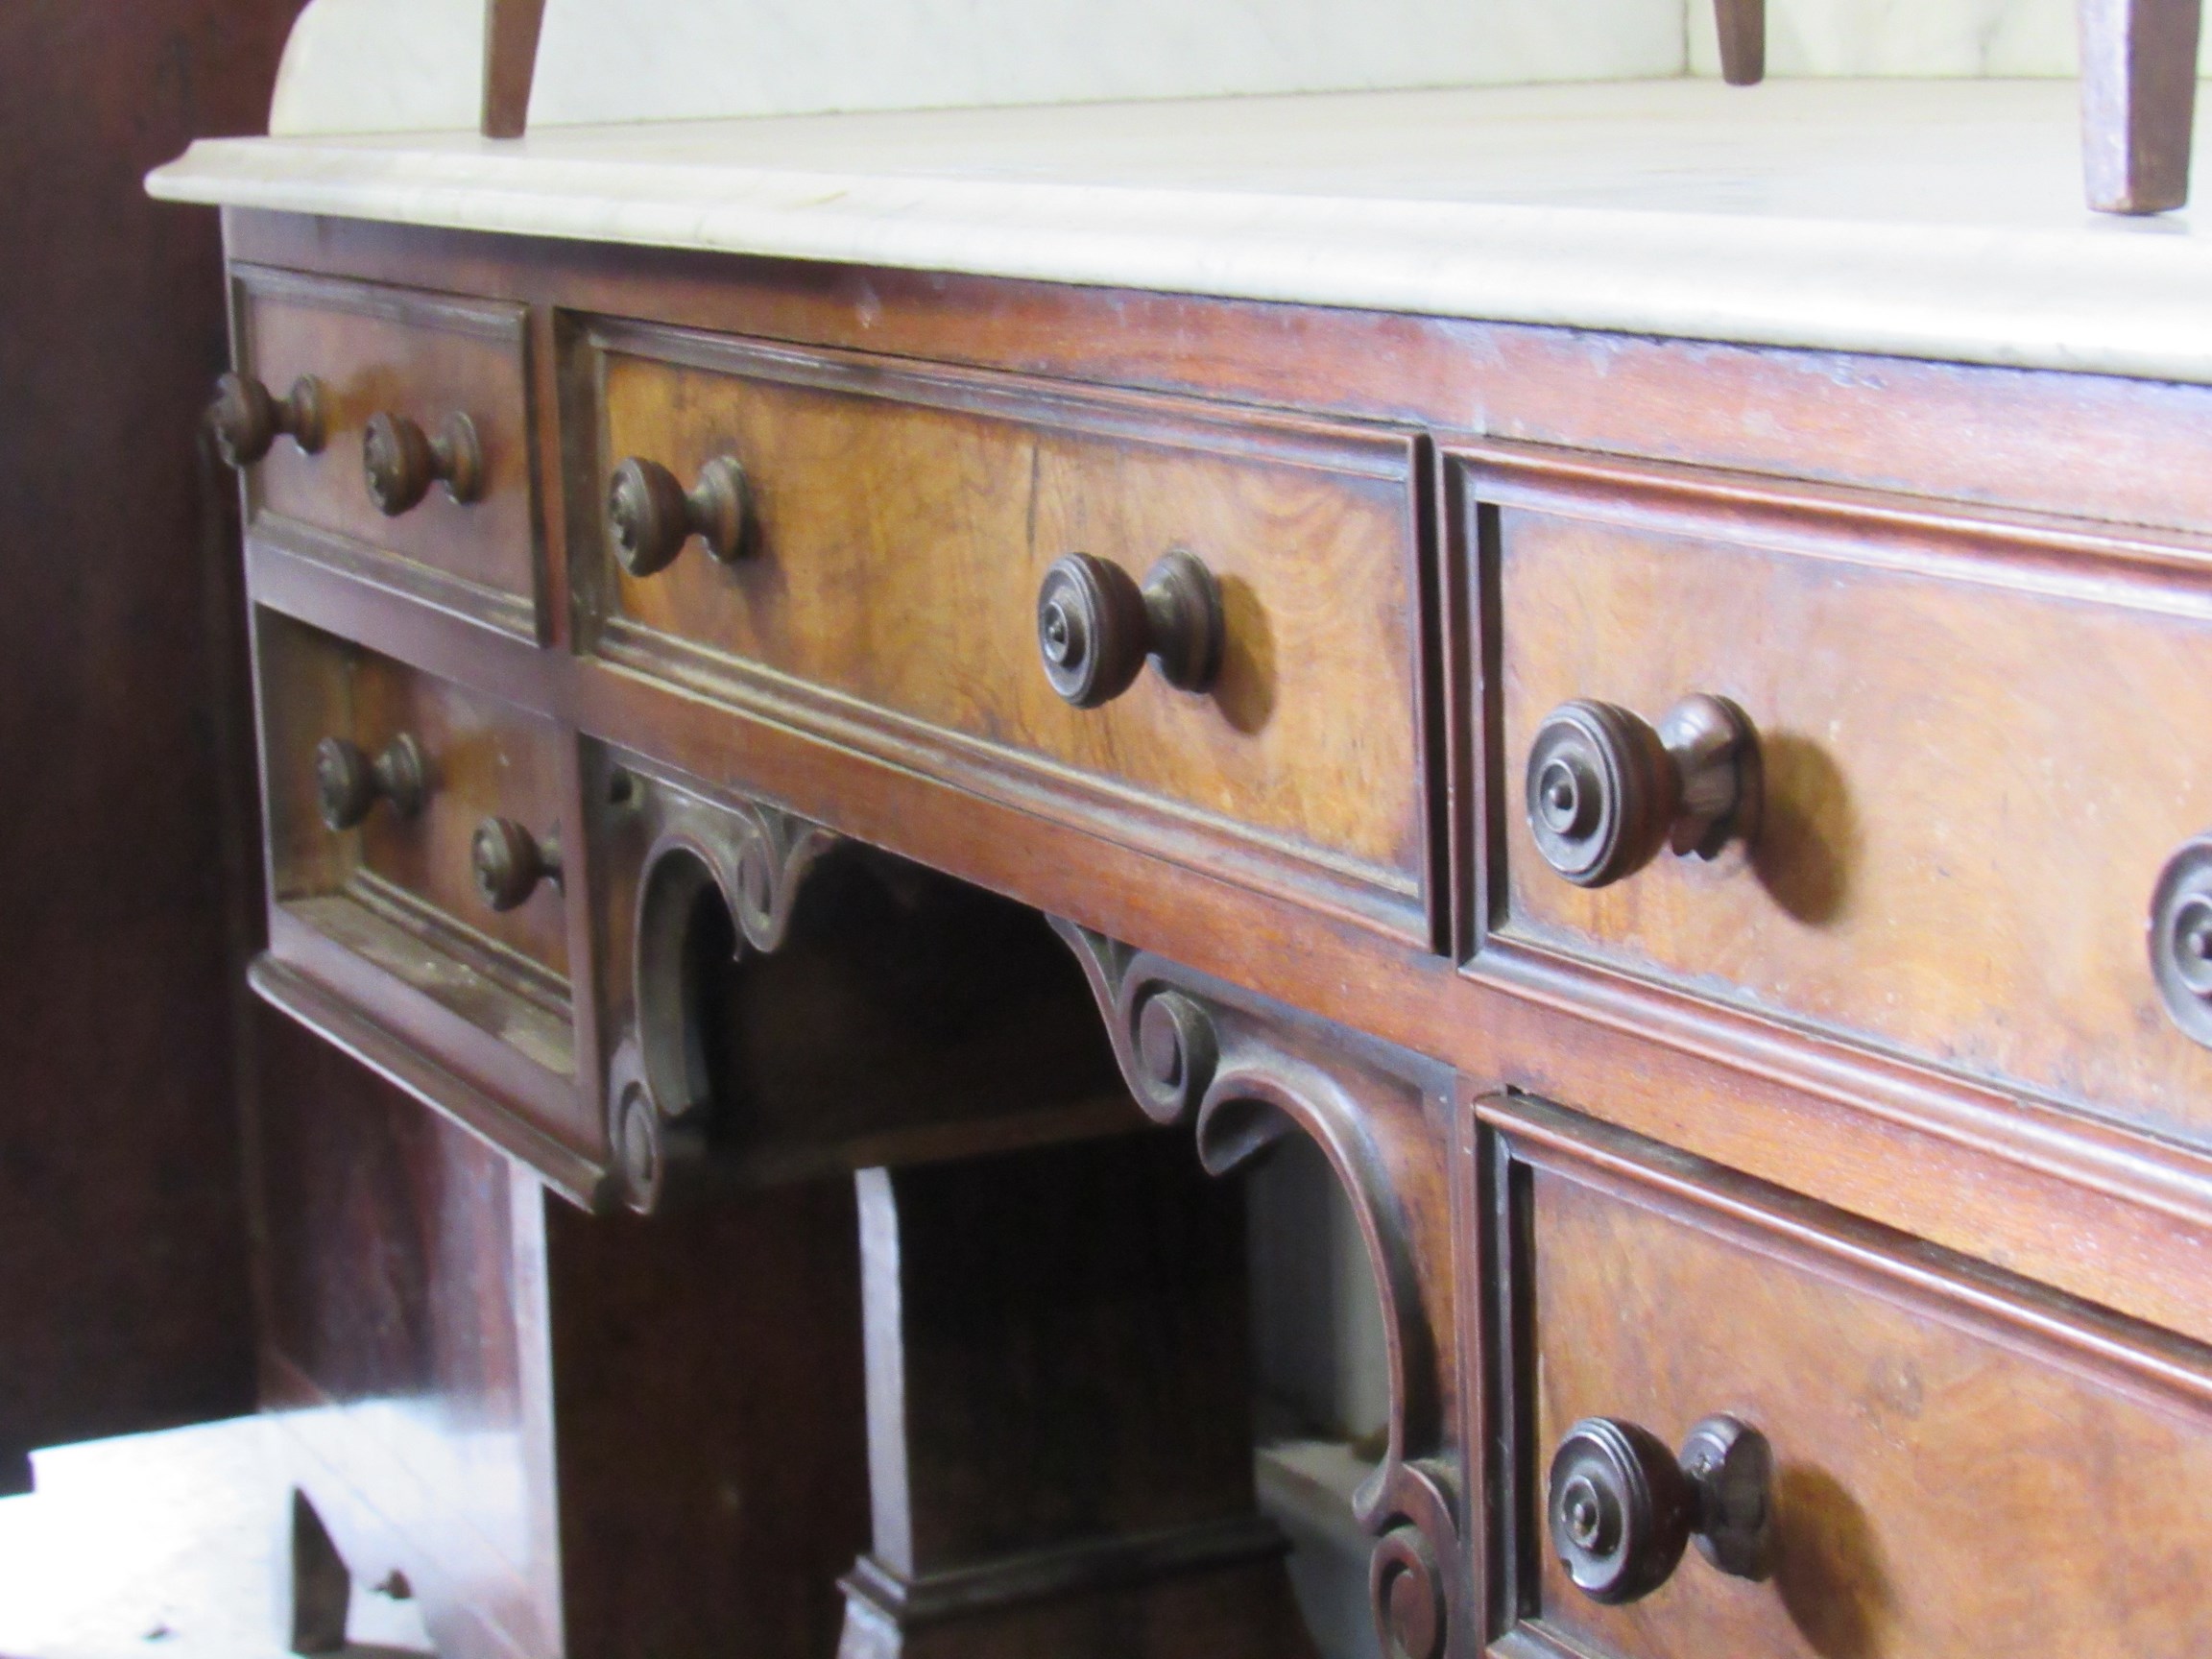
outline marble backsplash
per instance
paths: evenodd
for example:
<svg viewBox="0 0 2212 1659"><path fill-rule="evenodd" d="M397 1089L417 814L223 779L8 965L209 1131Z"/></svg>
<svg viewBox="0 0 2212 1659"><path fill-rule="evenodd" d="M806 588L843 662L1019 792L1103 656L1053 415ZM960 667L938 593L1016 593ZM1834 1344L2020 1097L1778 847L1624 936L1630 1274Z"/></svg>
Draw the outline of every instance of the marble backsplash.
<svg viewBox="0 0 2212 1659"><path fill-rule="evenodd" d="M1710 0L548 0L530 115L533 126L798 112L1718 74ZM272 108L274 133L473 128L481 75L482 0L312 0L295 31ZM1768 0L1769 71L1773 76L2065 76L2075 72L2074 0Z"/></svg>

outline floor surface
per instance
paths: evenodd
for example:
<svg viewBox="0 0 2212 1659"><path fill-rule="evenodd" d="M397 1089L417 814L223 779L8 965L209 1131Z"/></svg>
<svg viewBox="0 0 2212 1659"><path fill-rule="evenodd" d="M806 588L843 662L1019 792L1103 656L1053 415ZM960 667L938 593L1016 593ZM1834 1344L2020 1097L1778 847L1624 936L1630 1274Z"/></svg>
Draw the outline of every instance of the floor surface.
<svg viewBox="0 0 2212 1659"><path fill-rule="evenodd" d="M287 1659L277 1634L274 1577L286 1495L262 1421L246 1418L35 1454L36 1492L0 1503L0 1659ZM349 1625L354 1659L394 1659L431 1652L417 1610L355 1584Z"/></svg>

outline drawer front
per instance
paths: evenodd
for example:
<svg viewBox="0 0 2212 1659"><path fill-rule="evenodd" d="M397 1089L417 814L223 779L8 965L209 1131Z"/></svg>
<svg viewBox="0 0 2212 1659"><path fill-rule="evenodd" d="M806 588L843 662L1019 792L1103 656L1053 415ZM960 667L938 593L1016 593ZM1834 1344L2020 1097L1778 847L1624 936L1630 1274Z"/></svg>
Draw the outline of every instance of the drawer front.
<svg viewBox="0 0 2212 1659"><path fill-rule="evenodd" d="M1527 1101L1489 1102L1492 1178L1507 1196L1493 1261L1516 1334L1499 1336L1494 1400L1507 1423L1513 1483L1492 1630L1511 1652L1541 1632L1580 1652L1635 1659L1836 1655L1958 1659L2028 1652L2181 1659L2212 1645L2212 1604L2189 1560L2212 1522L2212 1411L2201 1354L2008 1282L1978 1277L1907 1241ZM1571 1582L1551 1531L1554 1452L1586 1418L1637 1425L1672 1459L1699 1422L1725 1414L1764 1435L1770 1452L1767 1513L1761 1579L1723 1574L1694 1540L1669 1576L1638 1600L1603 1606Z"/></svg>
<svg viewBox="0 0 2212 1659"><path fill-rule="evenodd" d="M1194 404L609 324L597 332L601 479L628 456L649 459L687 486L718 456L742 464L752 511L745 552L719 564L696 541L656 575L629 576L599 531L578 589L599 589L599 653L725 695L759 696L911 763L1143 841L1173 857L1218 857L1297 889L1319 889L1411 931L1423 927L1425 838L1417 687L1412 441L1398 432L1217 411ZM1112 562L1137 579L1176 547L1196 555L1217 579L1225 634L1218 677L1210 692L1180 691L1150 667L1102 708L1071 708L1048 684L1039 652L1039 587L1056 560L1080 551Z"/></svg>
<svg viewBox="0 0 2212 1659"><path fill-rule="evenodd" d="M235 271L239 367L280 399L302 374L321 382L324 442L314 454L280 437L247 470L252 533L354 569L525 637L539 637L541 556L531 449L524 307L239 266ZM389 514L372 497L366 436L379 415L412 422L429 442L441 440L453 417L466 415L477 450L477 477L466 502L434 479L415 504Z"/></svg>
<svg viewBox="0 0 2212 1659"><path fill-rule="evenodd" d="M1652 481L1489 461L1471 469L1500 657L1492 777L1505 878L1490 902L1493 935L1604 961L1748 1006L1868 1035L1882 1045L2198 1140L2212 1132L2212 1056L2166 1016L2145 939L2153 894L2168 859L2212 824L2212 565L2087 545L2072 548L1833 502L1754 504L1697 479ZM1580 887L1547 863L1527 817L1528 760L1552 711L1573 699L1600 700L1653 723L1694 692L1732 699L1758 733L1764 818L1750 851L1732 841L1711 861L1660 849L1646 866L1606 886Z"/></svg>
<svg viewBox="0 0 2212 1659"><path fill-rule="evenodd" d="M272 890L280 909L511 1044L549 1071L572 1070L567 911L560 876L564 785L563 735L549 723L266 612L257 619ZM478 841L493 822L503 825L492 853L508 883L497 909L481 890ZM344 765L358 781L351 789L333 787L332 769Z"/></svg>

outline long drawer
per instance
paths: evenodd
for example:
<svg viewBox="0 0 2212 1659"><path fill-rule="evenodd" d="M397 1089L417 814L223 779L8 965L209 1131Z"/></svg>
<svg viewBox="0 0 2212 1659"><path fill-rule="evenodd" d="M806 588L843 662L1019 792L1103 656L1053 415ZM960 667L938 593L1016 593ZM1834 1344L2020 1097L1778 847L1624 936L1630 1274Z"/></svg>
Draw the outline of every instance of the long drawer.
<svg viewBox="0 0 2212 1659"><path fill-rule="evenodd" d="M2170 1017L2155 957L2188 947L2187 919L2161 886L2170 863L2212 825L2212 551L2043 523L1960 520L1909 502L1765 487L1713 475L1499 451L1469 458L1462 475L1479 547L1478 589L1499 664L1488 685L1494 824L1502 855L1488 894L1488 936L1599 962L1762 1013L1808 1022L2168 1133L2212 1137L2212 1001L2183 996ZM1748 816L1677 856L1652 782L1687 775L1653 744L1672 741L1685 757L1722 736L1704 699L1725 699L1753 734L1757 765L1742 776ZM1609 824L1641 848L1619 870L1561 871L1599 850ZM1701 710L1706 726L1667 724L1670 712Z"/></svg>
<svg viewBox="0 0 2212 1659"><path fill-rule="evenodd" d="M1804 1655L1938 1659L2032 1652L2178 1659L2212 1646L2212 1604L2189 1562L2212 1517L2212 1355L1962 1264L1928 1248L1535 1102L1500 1097L1484 1103L1493 1225L1485 1245L1497 1285L1486 1388L1503 1463L1491 1628L1501 1653L1620 1655L1620 1659L1795 1659ZM1686 1517L1663 1519L1679 1483L1697 1493Z"/></svg>
<svg viewBox="0 0 2212 1659"><path fill-rule="evenodd" d="M604 521L575 536L584 638L603 657L726 697L1036 809L1422 933L1427 891L1416 565L1415 441L1394 429L1230 410L1178 400L609 322L590 331L589 422L601 499L637 514L639 468L661 479L663 514L685 545L657 540L650 558L625 557ZM1099 683L1079 708L1047 678L1040 631L1056 625L1048 574L1070 555L1091 555L1091 569L1130 602L1166 558L1210 576L1219 631L1214 671L1170 683L1158 607L1093 614L1097 661L1122 650L1127 687Z"/></svg>

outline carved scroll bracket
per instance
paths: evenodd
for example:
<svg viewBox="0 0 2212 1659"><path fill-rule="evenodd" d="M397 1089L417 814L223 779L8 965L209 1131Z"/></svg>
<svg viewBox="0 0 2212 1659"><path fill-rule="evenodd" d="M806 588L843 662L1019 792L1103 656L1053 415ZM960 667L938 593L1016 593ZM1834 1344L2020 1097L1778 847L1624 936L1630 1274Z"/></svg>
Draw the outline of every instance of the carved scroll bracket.
<svg viewBox="0 0 2212 1659"><path fill-rule="evenodd" d="M1455 1437L1452 1223L1447 1174L1449 1071L1439 1065L1268 1002L1067 922L1053 924L1080 960L1102 1010L1125 1078L1142 1109L1160 1124L1193 1123L1200 1160L1213 1174L1230 1171L1293 1131L1307 1135L1328 1158L1358 1219L1383 1314L1392 1408L1386 1455L1356 1497L1358 1520L1378 1540L1370 1563L1370 1590L1378 1630L1393 1659L1440 1659L1457 1644L1474 1651L1462 1504L1463 1460Z"/></svg>
<svg viewBox="0 0 2212 1659"><path fill-rule="evenodd" d="M737 955L773 952L783 942L796 899L809 871L840 839L832 832L765 803L744 800L706 800L660 783L646 785L656 831L638 868L633 942L632 1020L611 1059L608 1090L610 1141L626 1203L648 1214L708 1167L709 1092L705 1060L688 1018L685 978L691 968L692 927L702 895L714 891L730 916Z"/></svg>

